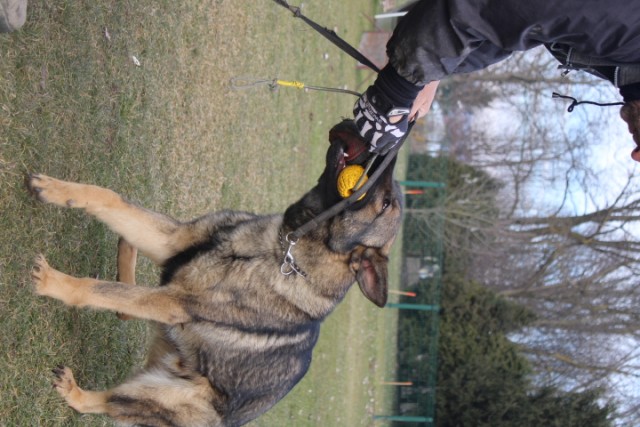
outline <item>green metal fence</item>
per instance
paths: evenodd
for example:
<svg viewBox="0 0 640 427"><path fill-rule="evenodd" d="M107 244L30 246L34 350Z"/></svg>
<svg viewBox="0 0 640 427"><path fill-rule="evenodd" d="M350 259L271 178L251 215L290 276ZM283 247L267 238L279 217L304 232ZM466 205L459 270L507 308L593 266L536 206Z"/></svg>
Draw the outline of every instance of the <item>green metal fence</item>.
<svg viewBox="0 0 640 427"><path fill-rule="evenodd" d="M401 182L405 195L405 217L403 223L403 267L399 283L389 286L397 292L386 306L388 310L398 310L397 355L396 385L395 403L391 414L377 414L373 419L387 425L410 426L435 426L437 380L440 295L442 280L444 221L443 206L446 193L447 162L442 159L414 152L409 154L410 158L406 181ZM412 156L420 157L419 161L412 161ZM432 158L425 165L423 159Z"/></svg>

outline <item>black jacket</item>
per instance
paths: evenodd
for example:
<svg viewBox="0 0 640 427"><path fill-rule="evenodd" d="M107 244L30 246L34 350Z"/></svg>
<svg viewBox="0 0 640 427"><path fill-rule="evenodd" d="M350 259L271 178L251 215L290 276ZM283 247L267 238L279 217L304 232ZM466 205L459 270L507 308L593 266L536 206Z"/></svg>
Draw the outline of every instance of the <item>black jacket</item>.
<svg viewBox="0 0 640 427"><path fill-rule="evenodd" d="M469 72L484 68L505 58L515 51L523 51L543 44L561 46L601 64L596 74L615 83L621 66L628 79L618 85L626 100L640 99L640 1L634 0L421 0L415 4L408 14L401 20L387 46L390 63L400 76L415 84L421 85L453 74ZM567 64L579 68L588 68L589 64Z"/></svg>

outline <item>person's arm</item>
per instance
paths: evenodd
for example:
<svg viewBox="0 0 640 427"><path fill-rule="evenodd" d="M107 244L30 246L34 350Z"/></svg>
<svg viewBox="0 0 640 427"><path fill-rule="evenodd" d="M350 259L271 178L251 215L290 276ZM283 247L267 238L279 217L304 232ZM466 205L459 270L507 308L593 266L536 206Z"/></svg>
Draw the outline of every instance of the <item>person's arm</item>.
<svg viewBox="0 0 640 427"><path fill-rule="evenodd" d="M406 133L414 102L427 83L435 81L451 73L470 68L464 64L473 63L481 68L505 57L509 53L488 43L477 45L478 37L462 31L452 23L451 9L457 1L427 0L416 4L401 21L388 44L387 49L390 61L383 69L374 83L355 104L353 113L362 138L370 142L370 151L385 155ZM472 53L488 59L482 61L468 58ZM468 4L465 0L457 3Z"/></svg>
<svg viewBox="0 0 640 427"><path fill-rule="evenodd" d="M512 50L507 47L514 42L498 34L492 25L501 18L496 18L490 21L483 17L493 15L500 17L516 2L511 1L504 4L498 3L494 5L481 0L423 0L414 5L407 15L401 19L387 45L387 53L390 65L403 77L410 82L423 85L432 81L438 81L449 75L474 71L484 68L509 56ZM517 17L511 17L500 23L502 28L516 26ZM514 49L527 49L533 46L523 45L513 46ZM505 33L517 33L518 29L508 29Z"/></svg>
<svg viewBox="0 0 640 427"><path fill-rule="evenodd" d="M389 61L382 74L354 106L354 115L362 137L372 142L371 151L384 155L405 134L408 127L409 115L406 111L411 108L417 95L427 83L440 80L449 75L470 72L484 68L505 58L515 51L526 50L544 43L562 42L601 58L621 61L620 56L633 63L638 61L637 36L640 32L637 28L638 14L629 13L629 4L624 0L612 0L607 3L591 0L586 8L583 0L564 0L560 3L541 0L423 0L415 4L397 26L387 46ZM631 105L622 112L623 117L629 117L630 132L640 134L640 124L634 125L635 107ZM621 92L628 103L640 99L624 94L629 88L622 88ZM613 45L611 39L620 36L620 31L628 36ZM640 148L634 153L640 160ZM393 117L389 112L401 112Z"/></svg>

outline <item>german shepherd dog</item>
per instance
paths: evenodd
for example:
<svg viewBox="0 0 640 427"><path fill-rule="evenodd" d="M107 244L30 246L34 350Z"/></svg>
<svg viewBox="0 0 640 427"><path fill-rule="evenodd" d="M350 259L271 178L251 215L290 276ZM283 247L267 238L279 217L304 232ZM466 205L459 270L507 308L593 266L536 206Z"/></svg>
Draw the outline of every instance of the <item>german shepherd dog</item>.
<svg viewBox="0 0 640 427"><path fill-rule="evenodd" d="M336 188L337 176L347 163L358 162L367 146L358 137L352 122L346 120L331 130L325 169L315 187L281 214L264 216L228 210L212 213L189 222L181 222L132 204L110 190L96 186L67 182L37 174L28 176L28 185L39 200L63 207L84 209L121 236L118 252L119 282L72 277L52 268L41 254L36 258L32 273L36 294L61 300L65 305L103 309L154 322L158 331L144 368L122 384L106 391L87 391L79 388L69 367L60 366L54 369L54 388L77 412L106 414L122 425L164 426L239 426L259 416L286 395L308 370L321 321L336 307L355 280L366 297L380 307L386 304L388 253L400 225L402 204L397 184L392 179L392 163L362 200L304 235L292 247L286 235L341 200ZM159 287L136 286L134 277L137 250L163 267ZM287 248L294 259L292 275L282 264Z"/></svg>

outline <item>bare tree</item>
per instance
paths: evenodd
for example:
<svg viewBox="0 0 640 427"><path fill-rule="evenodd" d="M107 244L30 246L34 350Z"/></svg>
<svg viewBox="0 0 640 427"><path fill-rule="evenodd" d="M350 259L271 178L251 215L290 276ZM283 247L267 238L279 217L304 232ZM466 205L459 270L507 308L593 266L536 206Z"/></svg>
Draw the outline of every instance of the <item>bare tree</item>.
<svg viewBox="0 0 640 427"><path fill-rule="evenodd" d="M541 49L530 55L520 55L480 73L456 77L444 85L449 105L442 109L445 122L453 125L444 138L461 160L487 171L505 184L496 201L486 201L487 195L472 185L451 191L439 207L409 213L423 218L426 225L436 219L447 222L446 244L463 251L473 260L469 275L496 291L529 307L537 316L536 322L514 338L539 369L539 381L578 391L593 386L605 386L613 397L622 403L620 417L627 425L640 423L640 406L625 402L640 382L640 286L638 282L640 267L640 182L633 172L614 173L595 164L593 159L615 146L607 137L607 124L617 116L617 110L578 109L570 115L565 111L566 105L551 98L552 91L575 94L599 101L610 101L616 94L608 85L588 75L562 76L555 66L555 60ZM469 106L451 100L461 93ZM489 206L491 202L499 204L499 214Z"/></svg>

